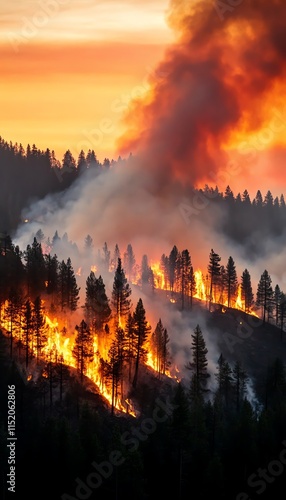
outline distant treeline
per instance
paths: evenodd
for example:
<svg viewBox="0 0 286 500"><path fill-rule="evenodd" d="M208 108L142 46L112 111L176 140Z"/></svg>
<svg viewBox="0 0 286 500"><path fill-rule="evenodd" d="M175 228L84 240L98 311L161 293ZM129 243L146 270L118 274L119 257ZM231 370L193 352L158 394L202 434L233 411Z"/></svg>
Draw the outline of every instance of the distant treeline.
<svg viewBox="0 0 286 500"><path fill-rule="evenodd" d="M194 193L190 200L190 207L186 206L185 217L191 217L196 209L196 215L207 221L218 234L222 234L242 247L245 255L249 258L264 254L264 252L269 251L269 245L262 245L263 241L271 242L271 239L278 238L280 242L286 239L285 226L286 228L286 207L284 195L274 197L269 189L264 196L259 189L252 200L247 189L235 195L230 186L227 186L224 192L219 191L218 187L214 188L205 185L204 189L200 189Z"/></svg>
<svg viewBox="0 0 286 500"><path fill-rule="evenodd" d="M31 202L41 199L47 195L63 191L69 188L82 173L91 168L100 171L104 170L122 160L119 156L117 161L106 158L101 164L93 150L81 151L75 160L70 150L66 151L61 161L57 159L53 150L47 149L43 152L34 145L28 145L25 150L21 144L14 144L4 141L0 136L0 184L1 188L0 207L0 232L12 234L21 222L22 212ZM263 253L265 246L261 245L261 240L265 238L269 239L279 237L280 241L284 239L284 229L286 225L286 207L284 195L274 197L269 189L264 196L259 189L252 200L247 189L236 195L228 185L224 191L205 185L204 189L193 189L189 195L187 203L182 206L183 215L187 218L198 217L210 224L215 231L224 235L234 242L241 245L245 253L250 259L252 253L256 255Z"/></svg>
<svg viewBox="0 0 286 500"><path fill-rule="evenodd" d="M101 168L108 168L115 161L105 158L103 163L99 162L94 151L90 149L87 153L81 151L77 160L68 149L60 162L56 157L55 152L48 149L44 151L37 148L35 144L28 145L25 150L21 144L14 144L6 142L0 136L0 184L1 188L0 207L0 231L9 233L15 230L21 221L21 215L22 211L30 202L41 199L47 195L65 190L88 168L98 168L99 172Z"/></svg>

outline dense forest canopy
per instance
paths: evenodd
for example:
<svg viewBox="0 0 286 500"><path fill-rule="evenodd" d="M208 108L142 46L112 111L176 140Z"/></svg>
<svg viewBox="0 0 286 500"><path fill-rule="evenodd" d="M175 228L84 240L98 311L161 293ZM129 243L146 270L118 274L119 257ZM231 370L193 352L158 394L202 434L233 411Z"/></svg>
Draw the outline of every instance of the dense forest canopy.
<svg viewBox="0 0 286 500"><path fill-rule="evenodd" d="M93 169L95 177L116 163L107 159L100 165L94 151L82 152L76 161L68 150L60 163L51 150L41 151L34 146L25 148L0 140L0 173L3 189L0 220L0 385L0 441L5 441L6 405L3 397L9 383L17 386L18 488L33 500L48 475L58 480L45 486L48 497L73 500L83 493L88 499L95 489L97 498L111 499L130 495L141 500L149 500L172 494L175 498L186 499L194 489L201 500L209 499L215 490L222 499L250 500L264 493L263 498L276 498L284 482L283 440L286 434L285 297L282 283L272 282L271 274L264 267L260 268L258 283L253 282L252 267L239 269L232 255L225 259L217 252L218 240L207 252L203 271L197 268L190 249L175 245L163 250L156 263L150 261L147 254L135 255L131 240L125 248L105 242L97 249L89 233L79 245L58 229L48 236L40 226L24 249L13 242L13 235L18 226L26 223L22 219L25 207L49 194L66 192L88 170ZM216 188L206 187L192 191L183 209L183 217L198 209L198 199L203 200L202 220L207 221L210 213L223 214L223 218L211 218L212 229L245 247L245 252L262 251L260 237L276 238L283 244L286 209L283 195L274 198L269 190L264 196L259 190L252 200L247 191L235 195L228 185L223 193ZM27 464L32 462L35 479L35 495L26 484ZM6 453L0 447L1 485L5 481ZM97 483L90 479L91 467L96 467ZM115 465L114 450L120 454Z"/></svg>

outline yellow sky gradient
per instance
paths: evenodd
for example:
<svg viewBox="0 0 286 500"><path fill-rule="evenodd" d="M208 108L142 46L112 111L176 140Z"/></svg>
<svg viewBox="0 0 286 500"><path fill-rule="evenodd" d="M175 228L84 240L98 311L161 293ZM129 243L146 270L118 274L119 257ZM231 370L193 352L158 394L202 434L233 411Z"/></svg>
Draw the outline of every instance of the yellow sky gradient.
<svg viewBox="0 0 286 500"><path fill-rule="evenodd" d="M120 122L131 98L142 95L147 87L148 76L152 74L173 36L166 23L166 11L169 5L166 0L149 1L136 0L95 2L88 0L79 1L73 0L15 0L10 4L0 0L1 17L0 24L0 82L1 136L6 140L20 143L24 146L35 143L41 149L55 149L57 158L61 160L64 153L69 148L76 158L81 150L94 149L99 159L114 158L115 140L120 132Z"/></svg>

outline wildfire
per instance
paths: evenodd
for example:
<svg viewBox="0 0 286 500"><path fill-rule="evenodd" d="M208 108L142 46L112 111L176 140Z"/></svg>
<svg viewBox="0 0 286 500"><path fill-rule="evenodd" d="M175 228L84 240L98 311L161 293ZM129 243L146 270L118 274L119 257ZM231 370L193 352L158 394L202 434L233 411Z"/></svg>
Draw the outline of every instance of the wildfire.
<svg viewBox="0 0 286 500"><path fill-rule="evenodd" d="M91 268L91 272L92 272L96 273L97 271L97 266L96 265L92 265Z"/></svg>
<svg viewBox="0 0 286 500"><path fill-rule="evenodd" d="M127 396L129 389L128 382L123 379L120 387L116 387L116 391L112 390L110 378L106 377L106 366L111 363L109 354L114 338L114 333L117 327L111 328L110 335L102 335L95 331L93 335L92 355L91 360L86 363L83 374L95 384L104 398L116 409L136 417L136 413L130 400ZM51 317L45 314L45 341L44 346L39 348L33 334L28 342L29 357L49 363L62 363L70 367L78 369L74 351L76 336L76 332L72 331L65 316L61 317ZM180 373L178 367L165 365L150 340L148 347L146 365L156 372L159 376L164 375L180 382ZM153 262L151 266L153 273L155 287L167 291L167 297L171 303L179 302L179 281L174 283L172 291L159 262ZM208 283L201 269L197 269L194 273L196 288L195 298L202 301L208 301ZM25 327L20 321L18 326L13 329L13 338L20 345L24 346L25 338ZM234 308L244 311L245 305L242 296L241 286L239 284L236 297L231 300ZM216 303L220 303L222 312L227 312L225 292ZM2 325L9 335L11 329L10 320L3 316ZM49 369L43 368L41 374L43 378L48 379L50 375ZM125 323L125 317L119 317L119 325L124 331ZM28 372L26 381L31 381L34 375ZM91 266L91 270L97 271L97 266ZM76 274L81 275L81 266ZM250 314L257 316L255 312L250 310ZM7 300L3 306L7 308Z"/></svg>
<svg viewBox="0 0 286 500"><path fill-rule="evenodd" d="M154 264L154 261L151 265L151 268L153 272L154 280L155 287L162 290L166 289L165 280L165 276L163 271L161 268L160 263L156 262Z"/></svg>
<svg viewBox="0 0 286 500"><path fill-rule="evenodd" d="M206 290L206 286L205 285L202 271L199 268L198 270L194 272L197 293L196 294L194 297L205 301L207 300Z"/></svg>
<svg viewBox="0 0 286 500"><path fill-rule="evenodd" d="M81 276L82 272L82 267L79 267L76 273L77 276Z"/></svg>

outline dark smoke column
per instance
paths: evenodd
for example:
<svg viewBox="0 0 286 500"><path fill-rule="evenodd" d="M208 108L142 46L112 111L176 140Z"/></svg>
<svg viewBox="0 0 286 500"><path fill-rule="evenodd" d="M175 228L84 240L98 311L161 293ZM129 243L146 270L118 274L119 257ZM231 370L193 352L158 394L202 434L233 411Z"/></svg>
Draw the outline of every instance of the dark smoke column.
<svg viewBox="0 0 286 500"><path fill-rule="evenodd" d="M211 0L193 1L176 0L171 2L169 21L177 36L177 42L167 49L164 60L158 65L157 74L161 76L151 81L151 91L142 102L134 102L126 118L126 132L118 141L118 150L121 155L137 154L143 161L144 169L148 169L157 181L169 183L176 180L192 186L212 181L219 170L224 169L229 159L227 151L238 148L249 134L258 131L273 118L271 111L281 103L283 79L285 75L286 39L285 21L286 17L286 0L271 2L267 0L244 0L240 2ZM222 3L230 8L220 8Z"/></svg>

